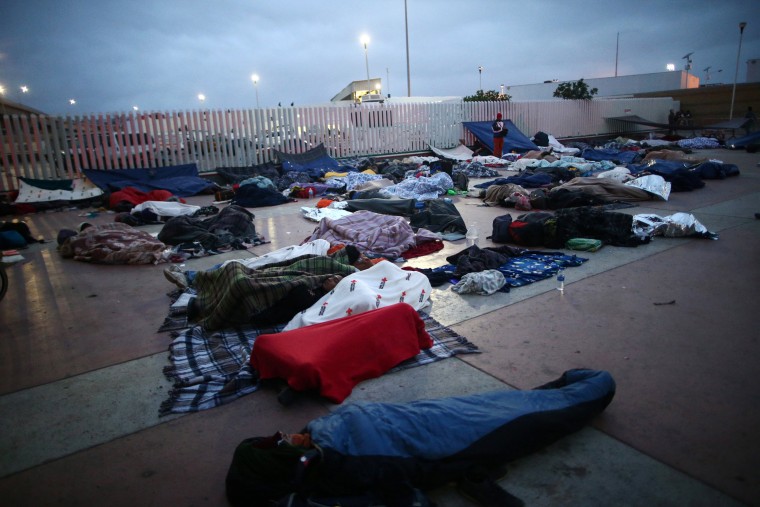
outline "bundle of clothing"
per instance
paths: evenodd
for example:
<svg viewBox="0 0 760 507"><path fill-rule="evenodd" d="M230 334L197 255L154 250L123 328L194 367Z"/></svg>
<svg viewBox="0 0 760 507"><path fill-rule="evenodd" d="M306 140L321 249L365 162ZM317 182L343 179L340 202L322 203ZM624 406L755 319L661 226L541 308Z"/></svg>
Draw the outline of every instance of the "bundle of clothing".
<svg viewBox="0 0 760 507"><path fill-rule="evenodd" d="M426 229L418 229L416 233L403 217L386 215L364 210L360 210L350 215L337 219L323 218L308 240L324 239L333 244L339 243L353 245L368 255L396 259L409 249L427 242L439 241L439 237Z"/></svg>
<svg viewBox="0 0 760 507"><path fill-rule="evenodd" d="M168 248L164 243L145 232L123 223L115 222L107 224L95 226L83 223L79 232L64 229L58 233L58 251L64 257L80 261L104 264L153 264L166 261L165 252Z"/></svg>
<svg viewBox="0 0 760 507"><path fill-rule="evenodd" d="M196 243L205 250L211 252L221 249L245 249L246 245L253 246L264 243L265 239L257 233L253 221L255 215L243 207L235 205L230 205L209 218L192 215L178 216L168 219L158 235L158 239L168 245L179 245Z"/></svg>

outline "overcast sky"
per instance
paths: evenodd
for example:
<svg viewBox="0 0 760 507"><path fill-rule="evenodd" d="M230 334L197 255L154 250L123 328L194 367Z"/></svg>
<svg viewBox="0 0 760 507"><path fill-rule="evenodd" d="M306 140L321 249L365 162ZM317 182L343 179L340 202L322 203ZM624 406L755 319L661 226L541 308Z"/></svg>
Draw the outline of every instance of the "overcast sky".
<svg viewBox="0 0 760 507"><path fill-rule="evenodd" d="M407 96L407 68L404 0L378 0L371 2L335 0L0 0L0 83L6 90L6 97L51 114L129 111L133 106L152 111L256 107L256 91L250 75L259 74L258 90L260 106L324 104L353 80L366 79L365 54L359 38L365 32L370 38L367 54L371 78L382 78L385 94ZM746 81L746 59L760 58L760 0L407 0L410 78L412 96L459 96L475 94L481 83L484 90L499 90L500 85L532 84L552 79L572 80L614 76L627 75L665 71L668 62L683 70L685 54L692 52L692 72L706 82L705 68L710 67L710 83L733 83L739 42L739 22L746 20L737 82ZM200 92L207 97L204 105L196 98ZM24 84L30 91L22 95L18 88Z"/></svg>

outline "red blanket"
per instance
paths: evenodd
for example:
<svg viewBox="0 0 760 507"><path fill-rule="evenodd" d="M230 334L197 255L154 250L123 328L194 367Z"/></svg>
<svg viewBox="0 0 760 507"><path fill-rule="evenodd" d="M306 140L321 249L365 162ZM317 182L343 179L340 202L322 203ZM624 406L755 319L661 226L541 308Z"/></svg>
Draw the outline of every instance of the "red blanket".
<svg viewBox="0 0 760 507"><path fill-rule="evenodd" d="M393 305L351 316L279 333L261 335L255 341L250 363L259 373L261 379L280 378L285 379L290 387L297 391L317 389L321 395L335 403L341 403L351 392L354 386L364 380L380 376L401 362L418 354L421 349L432 347L432 341L415 309L405 303L398 303Z"/></svg>
<svg viewBox="0 0 760 507"><path fill-rule="evenodd" d="M149 192L145 192L133 187L125 187L120 190L112 192L108 202L111 209L115 209L121 202L127 202L135 206L147 201L167 201L174 196L171 192L164 190L157 189ZM185 203L185 199L179 199L179 201Z"/></svg>

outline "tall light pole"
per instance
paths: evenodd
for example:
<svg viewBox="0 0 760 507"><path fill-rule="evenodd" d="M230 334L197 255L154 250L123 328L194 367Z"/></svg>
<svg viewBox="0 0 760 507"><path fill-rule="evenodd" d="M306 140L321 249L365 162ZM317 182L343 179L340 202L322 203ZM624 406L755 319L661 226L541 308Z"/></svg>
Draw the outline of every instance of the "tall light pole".
<svg viewBox="0 0 760 507"><path fill-rule="evenodd" d="M481 66L478 67L479 77L479 90L482 91L482 75L483 67Z"/></svg>
<svg viewBox="0 0 760 507"><path fill-rule="evenodd" d="M205 103L206 97L205 95L201 93L202 94L198 94L197 97L201 104L202 105Z"/></svg>
<svg viewBox="0 0 760 507"><path fill-rule="evenodd" d="M258 85L259 77L256 73L251 75L251 81L252 79L255 88L256 96L256 104L257 110L259 107L259 102Z"/></svg>
<svg viewBox="0 0 760 507"><path fill-rule="evenodd" d="M367 93L370 93L371 89L370 88L370 78L368 62L368 46L370 39L368 35L364 34L360 37L360 41L363 45L365 54L365 61L367 77Z"/></svg>
<svg viewBox="0 0 760 507"><path fill-rule="evenodd" d="M408 21L407 0L405 0L404 4L405 16L405 24L406 46L406 53L407 73L407 77L408 97L411 97L411 87L410 72L409 49Z"/></svg>
<svg viewBox="0 0 760 507"><path fill-rule="evenodd" d="M740 34L737 55L735 75L734 79L729 119L733 119L733 113L735 96L736 86L738 75L739 66L743 32L747 24L746 22L740 22L739 24Z"/></svg>

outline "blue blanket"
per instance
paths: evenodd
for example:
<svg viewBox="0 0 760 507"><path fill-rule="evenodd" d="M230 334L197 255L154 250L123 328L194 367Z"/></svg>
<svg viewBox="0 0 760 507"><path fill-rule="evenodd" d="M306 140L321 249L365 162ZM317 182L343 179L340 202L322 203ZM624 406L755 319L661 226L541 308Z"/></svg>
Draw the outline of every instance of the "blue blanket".
<svg viewBox="0 0 760 507"><path fill-rule="evenodd" d="M120 190L126 187L132 187L145 192L149 192L153 190L166 190L179 197L189 197L212 189L216 186L213 182L200 177L196 163L182 165L152 168L116 169L112 170L90 169L83 169L83 173L96 185L104 191L109 192Z"/></svg>

